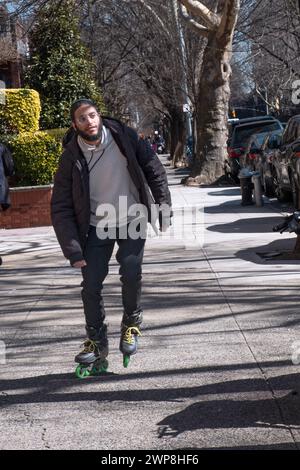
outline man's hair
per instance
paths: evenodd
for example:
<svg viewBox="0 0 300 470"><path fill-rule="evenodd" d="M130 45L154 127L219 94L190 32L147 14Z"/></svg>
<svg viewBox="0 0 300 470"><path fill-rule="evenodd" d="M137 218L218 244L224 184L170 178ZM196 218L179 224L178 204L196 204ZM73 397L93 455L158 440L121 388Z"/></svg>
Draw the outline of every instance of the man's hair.
<svg viewBox="0 0 300 470"><path fill-rule="evenodd" d="M75 113L78 108L83 105L89 105L95 108L98 113L99 113L99 111L96 103L92 100L84 98L80 99L79 99L73 102L70 109L70 114L72 122L74 122L75 118Z"/></svg>

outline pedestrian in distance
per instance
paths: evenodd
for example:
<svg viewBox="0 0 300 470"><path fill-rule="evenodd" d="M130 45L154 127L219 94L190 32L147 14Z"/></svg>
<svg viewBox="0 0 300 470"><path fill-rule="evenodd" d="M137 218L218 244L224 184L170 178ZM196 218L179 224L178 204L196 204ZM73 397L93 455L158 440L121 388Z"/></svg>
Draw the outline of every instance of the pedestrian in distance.
<svg viewBox="0 0 300 470"><path fill-rule="evenodd" d="M4 144L0 143L0 206L3 211L6 211L10 206L10 199L9 190L8 177L13 175L14 171L14 163L11 154L9 150ZM2 259L0 256L0 266L2 263Z"/></svg>
<svg viewBox="0 0 300 470"><path fill-rule="evenodd" d="M85 318L85 325L87 336L83 349L74 359L78 364L75 374L80 378L101 373L107 370L108 343L106 317L102 295L103 283L108 273L108 268L115 244L119 247L115 257L120 265L119 272L121 277L123 313L121 319L120 351L123 355L123 363L126 368L131 355L136 353L143 317L141 302L142 263L148 222L155 226L156 216L160 223L160 230L165 231L170 223L171 210L165 212L163 217L162 207L171 207L171 200L165 170L157 156L145 142L138 138L137 132L115 119L101 116L95 103L88 99L80 99L73 103L70 110L73 132L68 133L69 142L65 141L65 146L54 181L51 209L52 221L62 251L73 267L81 269L83 281L81 294Z"/></svg>

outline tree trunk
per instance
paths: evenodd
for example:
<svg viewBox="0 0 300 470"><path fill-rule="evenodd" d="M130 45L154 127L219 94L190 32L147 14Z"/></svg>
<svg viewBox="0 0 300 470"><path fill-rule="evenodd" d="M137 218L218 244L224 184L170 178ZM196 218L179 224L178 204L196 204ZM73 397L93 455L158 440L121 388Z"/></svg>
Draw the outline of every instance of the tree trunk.
<svg viewBox="0 0 300 470"><path fill-rule="evenodd" d="M208 37L208 42L203 59L203 63L204 69L200 83L200 89L196 109L196 128L197 132L195 154L195 158L190 177L186 180L186 184L190 185L209 184L213 183L224 174L224 162L226 154L228 105L230 93L229 79L231 74L229 44L224 50L214 33Z"/></svg>
<svg viewBox="0 0 300 470"><path fill-rule="evenodd" d="M212 3L213 8L209 9L201 0L178 0L186 10L183 9L183 15L190 26L202 37L206 37L207 43L203 56L202 69L199 91L199 96L197 100L195 113L196 117L197 140L194 164L192 168L191 176L184 181L185 184L195 185L215 183L224 173L224 164L226 153L228 106L230 91L229 81L231 73L230 61L232 53L232 42L234 30L240 7L240 0L220 0Z"/></svg>

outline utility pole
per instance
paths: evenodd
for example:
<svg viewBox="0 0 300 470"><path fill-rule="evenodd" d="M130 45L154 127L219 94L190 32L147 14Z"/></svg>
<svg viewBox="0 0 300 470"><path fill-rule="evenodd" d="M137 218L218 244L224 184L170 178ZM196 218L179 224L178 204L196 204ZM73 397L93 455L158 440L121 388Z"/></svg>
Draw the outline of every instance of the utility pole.
<svg viewBox="0 0 300 470"><path fill-rule="evenodd" d="M184 37L181 23L179 19L178 12L178 5L177 0L173 0L173 6L176 23L179 39L180 51L183 67L182 66L183 78L183 88L185 103L187 105L186 116L187 133L188 137L192 136L191 108L191 102L188 93L187 70L187 65L186 50Z"/></svg>

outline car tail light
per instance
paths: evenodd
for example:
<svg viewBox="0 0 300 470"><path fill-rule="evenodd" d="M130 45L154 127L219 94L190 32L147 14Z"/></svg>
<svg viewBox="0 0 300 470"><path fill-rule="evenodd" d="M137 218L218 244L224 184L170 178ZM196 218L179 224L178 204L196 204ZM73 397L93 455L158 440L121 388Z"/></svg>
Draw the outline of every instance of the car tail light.
<svg viewBox="0 0 300 470"><path fill-rule="evenodd" d="M229 148L228 151L228 156L231 158L239 158L243 152L244 149L242 148Z"/></svg>
<svg viewBox="0 0 300 470"><path fill-rule="evenodd" d="M296 152L295 153L294 155L297 157L300 157L300 151Z"/></svg>

